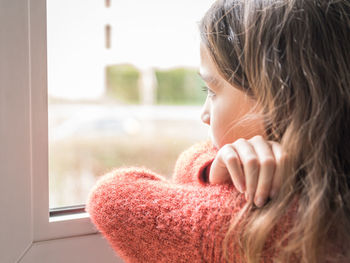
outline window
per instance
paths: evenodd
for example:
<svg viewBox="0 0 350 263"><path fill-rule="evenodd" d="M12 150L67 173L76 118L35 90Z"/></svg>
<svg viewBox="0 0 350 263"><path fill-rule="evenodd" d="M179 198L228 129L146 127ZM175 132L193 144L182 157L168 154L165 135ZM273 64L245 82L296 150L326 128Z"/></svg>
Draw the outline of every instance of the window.
<svg viewBox="0 0 350 263"><path fill-rule="evenodd" d="M134 1L122 0L113 2L112 6L108 2L76 0L47 0L47 9L49 134L49 162L50 208L55 208L55 213L62 213L56 208L73 206L72 211L77 209L76 205L83 205L89 191L99 176L116 167L127 166L145 166L161 174L170 176L179 153L194 143L207 139L207 127L200 122L200 111L206 95L201 89L204 84L197 74L199 61L199 37L196 24L210 1L195 2L164 0Z"/></svg>
<svg viewBox="0 0 350 263"><path fill-rule="evenodd" d="M99 262L123 262L117 260L114 253L90 222L88 215L81 213L59 213L55 216L49 216L49 158L48 107L47 62L47 44L46 17L46 0L28 1L17 0L9 1L0 0L0 42L0 53L2 58L0 62L0 144L0 171L2 182L0 186L0 206L3 212L0 218L0 243L0 262ZM70 1L67 10L72 9L75 1ZM150 103L153 99L145 97L145 103ZM100 74L105 75L108 68ZM102 34L101 46L104 46ZM110 9L115 5L114 1Z"/></svg>

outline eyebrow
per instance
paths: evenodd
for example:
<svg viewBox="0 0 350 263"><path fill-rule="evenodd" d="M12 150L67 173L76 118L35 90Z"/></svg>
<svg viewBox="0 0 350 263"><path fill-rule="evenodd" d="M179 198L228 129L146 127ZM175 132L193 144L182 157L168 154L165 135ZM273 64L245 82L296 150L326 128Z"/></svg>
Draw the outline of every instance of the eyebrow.
<svg viewBox="0 0 350 263"><path fill-rule="evenodd" d="M207 83L209 83L214 84L214 85L219 83L219 80L211 76L205 75L203 75L199 72L197 72L200 77Z"/></svg>

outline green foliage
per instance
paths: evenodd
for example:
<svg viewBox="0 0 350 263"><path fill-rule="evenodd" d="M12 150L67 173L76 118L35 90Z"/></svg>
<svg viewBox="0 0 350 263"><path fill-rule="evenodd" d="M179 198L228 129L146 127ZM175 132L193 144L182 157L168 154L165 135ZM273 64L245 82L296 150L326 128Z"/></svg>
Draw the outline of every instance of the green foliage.
<svg viewBox="0 0 350 263"><path fill-rule="evenodd" d="M126 103L140 103L140 94L138 85L138 81L140 77L140 72L132 65L125 64L123 65L116 65L110 66L106 68L107 90L107 95L115 99L119 102Z"/></svg>
<svg viewBox="0 0 350 263"><path fill-rule="evenodd" d="M164 70L155 70L155 76L157 81L156 98L156 104L179 105L198 105L204 102L206 95L202 90L204 83L197 73L197 69L187 68L174 68L176 69ZM138 104L141 100L141 96L138 84L141 73L134 66L125 64L123 65L117 65L106 67L107 81L107 95L119 102L124 103Z"/></svg>
<svg viewBox="0 0 350 263"><path fill-rule="evenodd" d="M193 104L201 104L204 102L206 95L202 90L204 84L200 77L195 69L179 68L174 69L166 70L155 70L155 73L158 85L157 92L157 104L166 104L179 105L184 104L188 105Z"/></svg>

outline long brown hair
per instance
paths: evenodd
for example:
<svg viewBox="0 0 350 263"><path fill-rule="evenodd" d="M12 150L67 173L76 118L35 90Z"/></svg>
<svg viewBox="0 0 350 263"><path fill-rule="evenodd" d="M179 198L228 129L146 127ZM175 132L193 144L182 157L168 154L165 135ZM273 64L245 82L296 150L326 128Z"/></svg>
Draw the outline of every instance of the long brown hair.
<svg viewBox="0 0 350 263"><path fill-rule="evenodd" d="M232 222L226 235L224 246L225 255L229 261L235 260L230 249L233 242L239 243L239 255L243 262L258 262L263 254L269 234L297 199L297 208L293 224L280 241L268 245L276 247L275 262L304 262L350 262L350 90L350 1L302 0L218 0L209 9L200 23L201 40L208 50L220 73L229 83L245 91L256 100L263 112L266 121L265 126L269 139L280 142L288 157L283 176L283 184L277 196L261 209L246 206L239 217ZM236 232L239 240L231 241Z"/></svg>

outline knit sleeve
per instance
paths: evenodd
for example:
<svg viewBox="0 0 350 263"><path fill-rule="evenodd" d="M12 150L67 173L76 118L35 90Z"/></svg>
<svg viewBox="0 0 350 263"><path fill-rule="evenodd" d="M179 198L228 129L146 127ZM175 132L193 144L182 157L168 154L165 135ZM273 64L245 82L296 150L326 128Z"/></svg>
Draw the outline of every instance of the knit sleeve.
<svg viewBox="0 0 350 263"><path fill-rule="evenodd" d="M194 145L180 155L175 165L175 168L172 180L177 183L193 183L197 184L204 185L208 182L208 177L210 166L214 159L217 153L217 151L209 140L205 142L199 143Z"/></svg>
<svg viewBox="0 0 350 263"><path fill-rule="evenodd" d="M86 209L90 216L92 221L108 241L115 251L127 262L223 262L222 243L231 216L237 214L246 201L243 197L232 185L209 185L203 186L191 184L180 184L168 181L161 176L143 168L129 168L127 169L117 169L102 177L91 191L89 196Z"/></svg>

